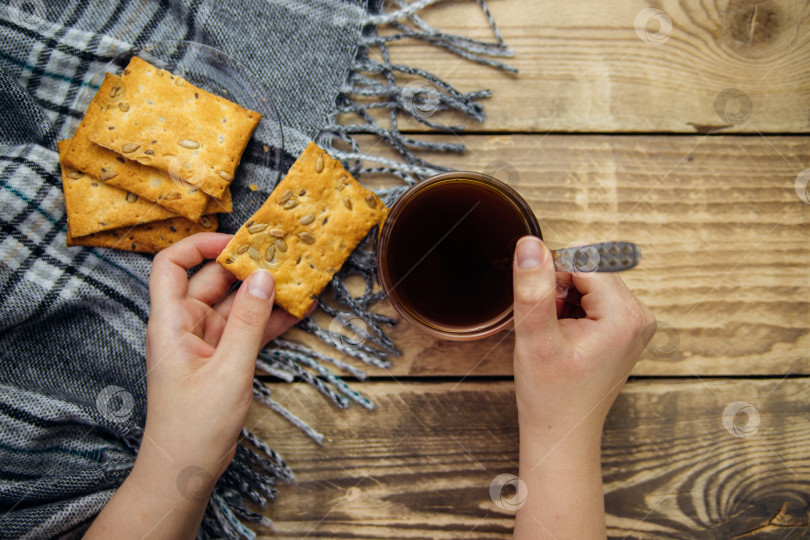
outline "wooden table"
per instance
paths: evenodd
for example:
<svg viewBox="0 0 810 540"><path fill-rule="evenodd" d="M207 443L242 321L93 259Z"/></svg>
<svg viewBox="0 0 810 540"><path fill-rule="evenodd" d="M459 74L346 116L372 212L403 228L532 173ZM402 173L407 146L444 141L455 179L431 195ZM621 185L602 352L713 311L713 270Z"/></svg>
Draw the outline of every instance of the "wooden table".
<svg viewBox="0 0 810 540"><path fill-rule="evenodd" d="M653 2L663 16L639 1L491 0L490 10L515 54L518 77L470 63L415 41L392 46L393 61L428 69L465 91L491 87L495 95L486 102L487 120L457 138L469 147L466 156L432 155L427 159L459 169L488 170L516 186L534 208L551 248L579 240L632 239L644 247L643 265L624 276L628 285L656 313L661 327L611 411L602 443L608 531L614 537L661 538L802 537L810 533L810 359L810 207L806 187L810 167L810 8L804 2L694 0ZM514 515L495 504L488 493L491 481L501 473L517 473L517 429L511 366L512 335L506 333L480 342L460 344L434 340L402 322L390 333L403 352L389 371L373 370L370 382L352 384L377 403L376 411L334 409L305 384L272 384L275 398L327 436L322 448L263 406L254 406L248 424L286 458L298 477L296 485L280 487L280 499L263 510L275 523L275 538L509 538ZM448 2L427 9L424 18L448 31L489 40L485 19L474 3ZM405 130L420 131L418 123L405 123Z"/></svg>

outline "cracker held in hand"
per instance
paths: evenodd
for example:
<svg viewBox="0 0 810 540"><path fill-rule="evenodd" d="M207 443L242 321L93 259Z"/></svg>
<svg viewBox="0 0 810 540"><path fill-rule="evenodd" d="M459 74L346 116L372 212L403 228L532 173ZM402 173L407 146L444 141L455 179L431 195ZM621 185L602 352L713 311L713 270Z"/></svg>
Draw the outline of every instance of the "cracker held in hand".
<svg viewBox="0 0 810 540"><path fill-rule="evenodd" d="M314 300L372 227L381 223L388 210L377 196L364 188L335 160L311 142L264 204L238 231L216 260L243 281L256 269L264 268L272 273L276 282L275 303L296 317L304 317Z"/></svg>
<svg viewBox="0 0 810 540"><path fill-rule="evenodd" d="M197 186L204 192L219 199L232 180L244 150L262 115L199 88L180 77L158 68L137 57L133 57L121 76L123 86L113 86L108 95L114 106L105 106L89 135L90 140L125 157L160 170Z"/></svg>
<svg viewBox="0 0 810 540"><path fill-rule="evenodd" d="M82 246L103 247L143 253L155 253L186 237L199 232L214 231L217 227L217 216L203 216L198 222L193 222L182 217L178 217L125 228L109 230L78 237L72 237L69 229L67 235L67 246Z"/></svg>
<svg viewBox="0 0 810 540"><path fill-rule="evenodd" d="M195 186L178 179L173 179L166 173L125 158L113 151L91 142L88 138L104 108L108 106L118 107L122 102L115 102L110 96L114 94L116 87L121 87L123 83L119 77L108 73L98 91L91 102L67 149L60 157L62 163L103 181L107 184L124 189L159 204L193 221L199 220L210 198ZM145 158L152 154L144 154Z"/></svg>

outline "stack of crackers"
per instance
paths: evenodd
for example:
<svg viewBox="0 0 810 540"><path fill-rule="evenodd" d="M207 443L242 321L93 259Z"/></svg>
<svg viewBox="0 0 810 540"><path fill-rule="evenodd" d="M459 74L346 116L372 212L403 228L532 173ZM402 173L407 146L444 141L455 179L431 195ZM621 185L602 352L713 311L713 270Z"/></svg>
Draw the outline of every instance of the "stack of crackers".
<svg viewBox="0 0 810 540"><path fill-rule="evenodd" d="M198 88L185 80L135 57L119 76L107 74L72 139L58 142L68 222L68 245L112 247L131 251L156 252L193 233L217 228L216 214L233 210L229 187L247 144L262 115ZM374 193L363 188L340 164L312 142L259 210L239 230L216 260L240 279L246 279L256 268L268 269L276 280L275 303L297 317L302 317L361 240L386 217L388 209Z"/></svg>
<svg viewBox="0 0 810 540"><path fill-rule="evenodd" d="M373 192L362 187L342 165L311 142L260 209L241 227L218 257L216 261L244 281L255 269L267 269L275 278L275 303L297 318L303 317L321 292L360 242L374 226L382 223L389 210Z"/></svg>
<svg viewBox="0 0 810 540"><path fill-rule="evenodd" d="M248 141L261 118L260 114L201 89L180 78L135 56L119 77L108 72L72 139L58 142L68 222L67 245L111 247L137 252L156 252L191 234L217 230L216 214L233 210L229 187Z"/></svg>

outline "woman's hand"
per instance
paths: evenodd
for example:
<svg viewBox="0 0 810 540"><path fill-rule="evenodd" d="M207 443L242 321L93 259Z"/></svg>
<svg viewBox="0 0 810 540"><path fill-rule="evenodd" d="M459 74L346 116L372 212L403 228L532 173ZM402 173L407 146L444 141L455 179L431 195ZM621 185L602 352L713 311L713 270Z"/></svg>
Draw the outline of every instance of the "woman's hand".
<svg viewBox="0 0 810 540"><path fill-rule="evenodd" d="M295 323L296 319L282 310L273 310L274 282L270 273L263 270L255 271L236 291L224 297L236 279L231 273L215 262L208 262L189 281L187 271L205 260L216 257L231 238L227 234L206 233L188 238L159 253L155 258L150 279L151 313L146 335L147 367L147 419L145 429L149 450L204 469L217 479L231 461L235 451L237 438L246 419L252 399L252 387L256 357L261 347Z"/></svg>
<svg viewBox="0 0 810 540"><path fill-rule="evenodd" d="M655 329L655 317L629 290L616 273L593 273L572 274L555 273L552 256L539 239L528 237L520 241L516 252L514 274L516 341L514 359L518 408L521 429L548 442L558 443L578 430L589 430L591 435L599 436L608 411ZM571 282L581 295L580 302L584 317L558 319L561 301L555 298L556 280Z"/></svg>
<svg viewBox="0 0 810 540"><path fill-rule="evenodd" d="M206 260L216 258L232 236L215 233L202 233L183 240L155 256L150 279L151 312L146 338L147 380L147 417L143 440L133 471L93 524L88 534L143 537L146 532L151 536L170 538L195 536L214 484L233 458L238 438L250 409L255 363L260 348L298 321L281 309L273 310L274 282L268 271L256 270L236 291L226 295L236 278L216 262L208 262L190 280L186 271Z"/></svg>
<svg viewBox="0 0 810 540"><path fill-rule="evenodd" d="M655 330L655 317L628 289L615 273L556 274L551 254L539 239L527 236L518 242L514 266L515 336L514 368L520 435L520 478L524 483L526 501L517 514L516 537L540 537L579 538L604 537L604 516L600 467L601 433L606 416L627 377ZM581 295L581 317L557 319L563 305L556 298L557 280L570 281Z"/></svg>

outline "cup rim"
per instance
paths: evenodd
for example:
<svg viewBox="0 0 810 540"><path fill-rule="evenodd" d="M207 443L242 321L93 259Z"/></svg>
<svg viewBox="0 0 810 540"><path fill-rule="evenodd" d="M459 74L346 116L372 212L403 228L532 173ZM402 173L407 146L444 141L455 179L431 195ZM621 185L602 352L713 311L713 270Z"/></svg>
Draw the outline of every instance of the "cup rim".
<svg viewBox="0 0 810 540"><path fill-rule="evenodd" d="M380 283L387 298L399 315L427 333L445 340L460 341L468 341L480 339L494 335L511 326L513 319L513 307L511 307L500 316L486 323L468 328L460 328L456 331L435 327L416 317L406 307L402 305L396 295L392 293L393 289L384 259L387 249L387 243L390 237L392 224L408 203L419 193L438 183L453 179L477 181L495 188L514 203L527 223L529 230L528 234L543 238L538 221L527 201L512 187L500 180L482 173L470 171L450 171L434 175L408 188L392 206L380 228L377 245L377 272Z"/></svg>

